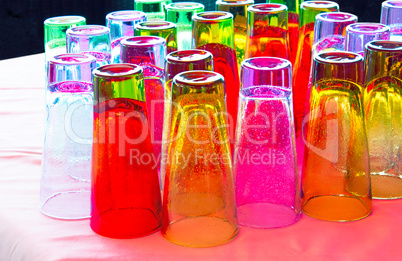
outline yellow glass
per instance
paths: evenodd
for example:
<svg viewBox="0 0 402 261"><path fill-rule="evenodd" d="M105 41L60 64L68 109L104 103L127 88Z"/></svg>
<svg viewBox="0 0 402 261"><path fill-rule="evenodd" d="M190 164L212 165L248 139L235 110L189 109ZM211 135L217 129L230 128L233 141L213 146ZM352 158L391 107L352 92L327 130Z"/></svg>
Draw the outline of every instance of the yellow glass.
<svg viewBox="0 0 402 261"><path fill-rule="evenodd" d="M177 75L173 78L169 141L167 156L166 173L163 197L163 219L162 232L165 238L176 244L189 247L208 247L223 244L233 239L238 234L238 226L232 174L231 156L228 138L224 80L220 74L209 71L188 71Z"/></svg>
<svg viewBox="0 0 402 261"><path fill-rule="evenodd" d="M357 220L368 216L371 212L372 206L368 149L363 114L363 95L362 81L363 57L354 53L339 51L320 53L314 57L311 93L311 98L308 104L309 111L305 119L305 147L302 180L302 209L304 213L315 218L332 221L346 221Z"/></svg>
<svg viewBox="0 0 402 261"><path fill-rule="evenodd" d="M392 41L373 41L366 45L365 60L365 85L364 96L365 116L370 156L370 165L373 197L380 199L389 199L402 198L402 62L402 42Z"/></svg>

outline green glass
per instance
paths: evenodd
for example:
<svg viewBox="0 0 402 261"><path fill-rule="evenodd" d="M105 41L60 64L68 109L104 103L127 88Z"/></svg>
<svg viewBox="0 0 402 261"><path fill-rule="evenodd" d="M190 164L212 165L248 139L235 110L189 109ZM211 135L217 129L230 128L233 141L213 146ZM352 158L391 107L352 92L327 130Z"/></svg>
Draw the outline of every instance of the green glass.
<svg viewBox="0 0 402 261"><path fill-rule="evenodd" d="M134 10L142 11L142 12L146 13L147 19L147 21L164 21L165 19L166 5L170 4L173 1L169 0L134 0Z"/></svg>
<svg viewBox="0 0 402 261"><path fill-rule="evenodd" d="M186 50L191 49L192 29L192 16L197 13L204 11L204 5L199 3L191 2L179 2L175 3L171 3L166 6L166 20L175 23L177 27L178 50Z"/></svg>
<svg viewBox="0 0 402 261"><path fill-rule="evenodd" d="M237 1L233 1L217 0L216 3L216 9L219 11L223 11L231 13L233 15L234 27L234 38L236 50L237 57L238 69L240 70L241 66L241 62L245 59L245 52L247 37L247 10L248 6L254 4L254 0Z"/></svg>
<svg viewBox="0 0 402 261"><path fill-rule="evenodd" d="M158 36L163 38L166 40L167 48L167 54L172 52L177 51L177 29L176 24L171 22L161 21L153 21L149 22L143 22L136 25L134 32L134 36Z"/></svg>
<svg viewBox="0 0 402 261"><path fill-rule="evenodd" d="M49 18L44 21L44 37L45 51L46 61L50 60L53 57L57 55L67 53L66 42L66 32L69 28L81 25L86 25L86 19L81 16L60 16L56 17Z"/></svg>

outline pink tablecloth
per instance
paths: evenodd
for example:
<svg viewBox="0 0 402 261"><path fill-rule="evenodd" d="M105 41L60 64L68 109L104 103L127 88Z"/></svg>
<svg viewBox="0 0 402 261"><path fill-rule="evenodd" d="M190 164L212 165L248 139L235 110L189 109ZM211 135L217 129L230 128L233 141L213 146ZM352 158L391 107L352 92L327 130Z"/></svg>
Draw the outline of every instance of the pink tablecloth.
<svg viewBox="0 0 402 261"><path fill-rule="evenodd" d="M287 228L260 230L241 227L238 237L226 245L203 249L194 249L177 246L166 241L159 232L143 238L124 240L109 239L96 234L89 228L89 220L75 221L65 221L48 218L38 211L41 152L43 143L44 75L44 55L40 54L14 59L0 61L0 260L90 260L94 259L107 260L275 260L402 260L402 200L386 201L375 201L372 215L361 221L342 223L326 222L303 216L299 222Z"/></svg>

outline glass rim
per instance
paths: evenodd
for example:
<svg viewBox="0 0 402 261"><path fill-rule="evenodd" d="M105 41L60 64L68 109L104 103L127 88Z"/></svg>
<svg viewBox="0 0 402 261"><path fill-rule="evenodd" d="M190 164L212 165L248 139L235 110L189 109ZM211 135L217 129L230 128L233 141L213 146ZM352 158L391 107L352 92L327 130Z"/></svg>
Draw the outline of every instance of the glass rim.
<svg viewBox="0 0 402 261"><path fill-rule="evenodd" d="M238 0L232 1L227 1L221 0L217 0L215 4L218 5L236 6L240 6L251 5L255 3L254 0L243 0L236 1Z"/></svg>
<svg viewBox="0 0 402 261"><path fill-rule="evenodd" d="M305 1L301 3L300 8L301 9L307 9L321 11L330 8L337 8L339 11L339 4L335 2L331 1Z"/></svg>
<svg viewBox="0 0 402 261"><path fill-rule="evenodd" d="M255 85L257 86L252 86L240 89L239 96L240 99L253 100L277 100L288 99L292 94L292 89L280 86L262 85ZM281 97L275 96L264 94L266 95L260 93L260 94L249 92L256 89L274 90L286 94ZM256 95L260 95L259 97Z"/></svg>
<svg viewBox="0 0 402 261"><path fill-rule="evenodd" d="M351 33L370 34L383 33L390 32L390 27L386 25L380 23L364 22L360 22L352 24L351 24L346 27L346 31ZM373 28L375 28L372 30L359 30L360 26L361 27L368 28L368 27ZM359 27L358 29L355 27Z"/></svg>
<svg viewBox="0 0 402 261"><path fill-rule="evenodd" d="M135 36L131 37L127 37L125 38L120 42L121 46L128 47L149 47L158 46L163 45L161 46L166 46L166 41L164 38L157 36Z"/></svg>
<svg viewBox="0 0 402 261"><path fill-rule="evenodd" d="M166 10L169 11L190 11L200 9L204 9L205 7L203 4L195 2L176 2L166 5Z"/></svg>
<svg viewBox="0 0 402 261"><path fill-rule="evenodd" d="M95 69L94 69L93 73L94 77L103 78L108 78L121 77L130 78L133 76L144 73L143 72L143 70L141 66L133 64L125 63L121 63L117 64L110 64L101 66ZM121 71L113 72L113 70L118 70L120 69L124 71Z"/></svg>
<svg viewBox="0 0 402 261"><path fill-rule="evenodd" d="M197 13L192 16L192 20L203 22L203 21L208 22L220 22L228 20L233 20L233 14L232 14L228 12L220 11L207 11L203 12Z"/></svg>
<svg viewBox="0 0 402 261"><path fill-rule="evenodd" d="M116 21L134 21L146 18L146 14L144 12L135 10L122 10L120 11L115 11L107 14L106 18L107 20Z"/></svg>
<svg viewBox="0 0 402 261"><path fill-rule="evenodd" d="M277 71L283 69L284 69L290 66L290 71L291 69L291 63L289 60L281 58L275 57L261 56L259 57L255 57L247 59L244 60L241 64L241 68L245 67L249 69L261 71L261 70L266 71ZM261 60L262 61L267 61L268 59L276 61L279 63L278 66L272 67L258 67L250 62Z"/></svg>
<svg viewBox="0 0 402 261"><path fill-rule="evenodd" d="M341 23L346 22L357 21L358 17L356 15L344 12L325 12L316 15L316 21L318 20L328 22L334 22ZM338 16L340 15L344 15L342 16L346 18L339 17L343 19L337 19L329 17L330 16L340 17Z"/></svg>
<svg viewBox="0 0 402 261"><path fill-rule="evenodd" d="M286 5L273 3L262 3L260 4L254 4L248 7L247 10L248 11L255 13L272 14L287 11L288 9Z"/></svg>
<svg viewBox="0 0 402 261"><path fill-rule="evenodd" d="M110 29L108 27L99 25L80 25L82 26L78 26L70 28L66 31L66 34L72 36L98 36L108 34L110 33ZM93 31L91 30L92 28L93 30Z"/></svg>
<svg viewBox="0 0 402 261"><path fill-rule="evenodd" d="M135 24L135 29L142 30L158 30L173 29L177 27L176 24L173 23L168 21L143 21L145 22L141 22L136 25Z"/></svg>
<svg viewBox="0 0 402 261"><path fill-rule="evenodd" d="M76 16L72 15L70 16L59 16L48 18L44 21L44 24L47 26L66 26L74 24L81 22L86 22L86 18L82 16ZM61 20L66 20L66 19L70 21L68 22L61 22Z"/></svg>
<svg viewBox="0 0 402 261"><path fill-rule="evenodd" d="M203 61L209 61L213 59L213 55L209 51L197 49L189 49L187 50L181 50L172 52L167 55L166 58L167 63L189 63ZM189 58L192 57L191 59Z"/></svg>
<svg viewBox="0 0 402 261"><path fill-rule="evenodd" d="M390 0L388 1L384 1L382 4L382 8L387 7L387 8L402 9L402 1L400 0Z"/></svg>
<svg viewBox="0 0 402 261"><path fill-rule="evenodd" d="M402 51L402 42L397 41L385 40L374 40L376 41L372 41L366 44L365 48L369 50L380 52L387 52Z"/></svg>
<svg viewBox="0 0 402 261"><path fill-rule="evenodd" d="M89 63L96 62L96 58L94 56L86 54L78 53L67 53L65 54L60 54L50 58L49 63L57 65L66 65L70 66L75 65L83 65Z"/></svg>
<svg viewBox="0 0 402 261"><path fill-rule="evenodd" d="M360 55L356 53L347 51L328 51L326 52L321 52L315 55L314 57L314 61L324 64L352 64L356 63L363 62L363 57Z"/></svg>
<svg viewBox="0 0 402 261"><path fill-rule="evenodd" d="M191 86L193 86L197 88L208 87L205 85L213 85L220 82L220 83L224 83L224 77L220 74L216 72L212 71L200 70L194 70L190 71L186 71L175 75L172 81L175 84L180 87Z"/></svg>

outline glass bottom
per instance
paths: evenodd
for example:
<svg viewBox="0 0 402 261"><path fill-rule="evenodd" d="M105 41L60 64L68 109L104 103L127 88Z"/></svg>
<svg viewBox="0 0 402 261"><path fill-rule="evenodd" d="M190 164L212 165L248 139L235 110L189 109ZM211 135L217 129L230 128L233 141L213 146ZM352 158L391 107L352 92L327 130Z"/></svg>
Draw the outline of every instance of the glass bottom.
<svg viewBox="0 0 402 261"><path fill-rule="evenodd" d="M325 195L313 197L307 200L302 207L303 212L309 216L318 219L330 221L340 221L338 222L358 220L367 217L371 212L371 207L366 206L366 205L360 198L351 196L341 195Z"/></svg>
<svg viewBox="0 0 402 261"><path fill-rule="evenodd" d="M200 216L202 217L192 217L179 220L174 222L169 225L166 231L162 231L163 236L169 241L175 244L188 247L210 247L220 245L228 242L235 238L238 233L238 227L226 219L214 217Z"/></svg>
<svg viewBox="0 0 402 261"><path fill-rule="evenodd" d="M296 222L300 219L300 213L298 213L291 207L285 205L269 203L254 203L250 204L247 204L237 207L239 224L243 226L255 228L277 228L287 226L292 224Z"/></svg>
<svg viewBox="0 0 402 261"><path fill-rule="evenodd" d="M66 219L70 220L90 218L90 191L86 190L81 190L77 191L62 192L54 194L46 199L40 208L40 211L47 216L59 219Z"/></svg>
<svg viewBox="0 0 402 261"><path fill-rule="evenodd" d="M142 208L126 208L124 209L115 209L106 211L96 217L92 216L91 218L90 225L94 232L102 236L119 239L125 239L141 237L155 233L160 227L160 221L150 209Z"/></svg>
<svg viewBox="0 0 402 261"><path fill-rule="evenodd" d="M371 180L372 194L373 198L378 199L395 199L402 198L402 177L400 176L393 175L384 173L372 173L371 176Z"/></svg>

